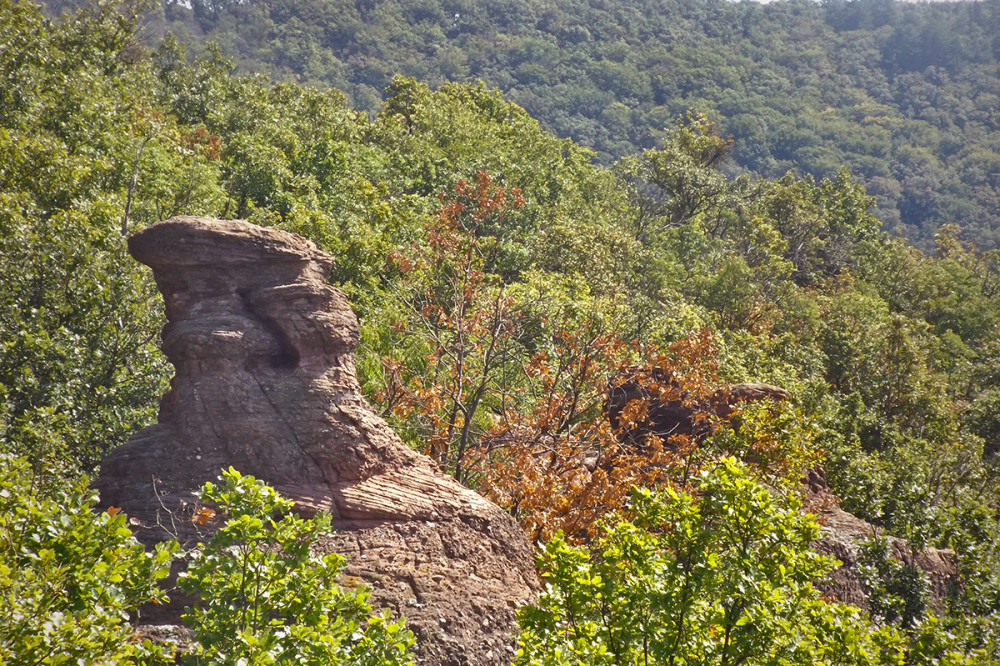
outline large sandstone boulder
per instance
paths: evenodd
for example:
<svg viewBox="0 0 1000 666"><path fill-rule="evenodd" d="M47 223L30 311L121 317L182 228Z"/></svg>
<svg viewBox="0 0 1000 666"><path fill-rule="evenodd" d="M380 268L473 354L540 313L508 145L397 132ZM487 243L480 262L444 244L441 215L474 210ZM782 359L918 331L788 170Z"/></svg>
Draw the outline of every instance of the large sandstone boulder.
<svg viewBox="0 0 1000 666"><path fill-rule="evenodd" d="M358 339L358 323L343 294L325 283L333 259L299 236L241 222L179 216L148 228L129 238L129 252L152 270L167 307L162 348L177 372L162 400L158 423L140 431L107 458L95 483L104 506L119 506L142 525L138 537L148 543L167 538L166 526L183 540L195 538L193 494L228 465L264 480L295 501L300 512L330 511L336 532L321 543L323 548L348 556L347 576L359 578L373 588L373 602L405 615L419 639L419 658L427 664L501 664L509 661L515 607L534 598L538 585L529 542L508 514L439 471L431 460L407 448L361 396L352 353Z"/></svg>

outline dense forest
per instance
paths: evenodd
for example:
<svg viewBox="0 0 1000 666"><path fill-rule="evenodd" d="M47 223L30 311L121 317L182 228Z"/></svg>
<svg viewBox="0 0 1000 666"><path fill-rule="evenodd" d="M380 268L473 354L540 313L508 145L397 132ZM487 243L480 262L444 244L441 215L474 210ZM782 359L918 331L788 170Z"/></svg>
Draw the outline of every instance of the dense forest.
<svg viewBox="0 0 1000 666"><path fill-rule="evenodd" d="M293 19L292 6L270 3L168 5L163 12L174 34L158 39L139 31L150 5L99 1L54 21L30 3L0 0L0 446L5 457L0 494L0 657L17 664L26 650L123 648L126 632L80 640L95 607L119 628L132 607L158 593L133 579L162 577L167 554L94 546L129 533L124 516L93 514L83 481L107 452L152 420L170 372L156 345L164 314L150 277L125 251L124 235L176 214L202 214L275 226L307 236L337 259L329 281L344 290L362 321L359 371L370 400L408 442L511 512L540 541L551 594L523 616L522 663L613 663L599 647L602 608L592 608L591 639L572 643L562 619L567 599L587 600L630 553L646 553L616 609L634 608L681 561L706 563L692 579L691 634L652 637L664 660L732 663L730 636L747 637L740 663L993 663L1000 658L1000 521L1000 251L990 249L997 135L990 109L996 97L995 4L938 6L690 3L656 9L490 5L364 4L343 8L356 20ZM870 565L867 591L877 600L868 616L820 597L810 584L833 565L807 552L816 527L791 507L804 470L821 463L844 507L910 544L955 549L961 578L939 615L928 610L926 583L916 570ZM601 411L610 380L637 369L687 395L705 395L726 382L768 382L792 394L788 403L760 403L714 425L711 437L654 438L628 451ZM770 543L783 558L771 571L711 549ZM581 492L559 466L595 453L606 460ZM925 214L909 222L926 251L886 232L878 213ZM108 592L87 558L113 556L133 572L107 574L129 589ZM275 76L236 74L230 50ZM269 37L298 24L302 50ZM492 78L507 91L444 79ZM547 130L532 113L605 154ZM388 59L418 77L385 78ZM223 46L196 46L195 29L216 37ZM731 609L733 579L747 605ZM335 78L348 71L369 77L364 84ZM39 616L62 608L38 635ZM512 63L506 74L475 63ZM669 33L672 51L652 44ZM810 36L842 46L825 51ZM308 85L282 79L295 70ZM617 628L638 626L624 613ZM599 89L595 102L573 101Z"/></svg>
<svg viewBox="0 0 1000 666"><path fill-rule="evenodd" d="M842 0L757 3L695 0L583 1L371 0L353 2L194 0L190 3L166 2L146 19L150 37L170 32L200 53L211 40L245 72L266 72L280 79L344 91L352 107L374 113L380 108L384 87L399 73L431 84L483 81L526 110L549 131L592 149L603 163L658 145L664 130L690 110L705 114L735 141L729 174L747 170L772 179L789 172L830 179L845 165L877 200L876 214L886 225L927 251L942 224L960 223L964 238L986 249L1000 246L1000 118L1000 4L996 1L945 3L904 3L887 0Z"/></svg>

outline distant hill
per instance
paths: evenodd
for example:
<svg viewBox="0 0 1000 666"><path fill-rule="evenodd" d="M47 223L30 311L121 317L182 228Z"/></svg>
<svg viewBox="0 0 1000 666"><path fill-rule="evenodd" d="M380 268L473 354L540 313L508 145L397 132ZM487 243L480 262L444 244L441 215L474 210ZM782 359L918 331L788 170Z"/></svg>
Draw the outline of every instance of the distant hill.
<svg viewBox="0 0 1000 666"><path fill-rule="evenodd" d="M790 170L827 178L845 164L878 200L876 212L888 227L927 249L941 224L959 223L967 238L985 249L1000 246L1000 1L917 4L878 0L786 0L764 4L710 0L358 0L340 3L317 0L168 0L150 17L149 34L171 32L197 53L212 40L244 70L266 72L277 78L342 89L356 107L374 113L389 80L400 73L432 84L480 79L499 89L555 133L591 147L603 162L656 145L663 129L691 109L708 114L735 143L732 168L775 178Z"/></svg>

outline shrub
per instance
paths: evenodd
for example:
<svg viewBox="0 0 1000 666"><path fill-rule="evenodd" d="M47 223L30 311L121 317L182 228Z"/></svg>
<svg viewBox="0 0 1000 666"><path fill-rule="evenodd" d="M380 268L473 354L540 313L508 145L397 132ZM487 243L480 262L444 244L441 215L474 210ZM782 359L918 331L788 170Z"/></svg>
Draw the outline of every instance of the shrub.
<svg viewBox="0 0 1000 666"><path fill-rule="evenodd" d="M920 624L926 615L928 594L927 583L918 567L914 563L904 564L892 556L890 543L885 537L873 537L861 542L858 557L858 572L867 593L872 617L881 622L897 624L906 629L911 629Z"/></svg>
<svg viewBox="0 0 1000 666"><path fill-rule="evenodd" d="M321 513L307 520L289 512L294 504L263 483L230 468L222 474L220 485L206 484L199 497L206 506L195 517L205 521L224 518L224 522L208 543L189 553L190 562L178 580L182 589L198 596L202 602L189 609L182 618L194 633L195 643L185 662L199 665L338 664L393 666L411 663L409 649L416 640L402 622L392 622L387 612L372 617L366 589L346 590L335 583L345 561L339 554L320 555L311 552L319 534L329 530L330 516Z"/></svg>
<svg viewBox="0 0 1000 666"><path fill-rule="evenodd" d="M167 655L149 642L136 639L129 624L129 615L144 603L162 601L165 596L156 583L167 575L175 544L164 544L149 553L134 539L123 514L113 508L96 514L97 494L87 488L86 479L79 479L47 496L39 492L29 466L19 458L0 455L0 663L20 665L74 663L87 664L166 663Z"/></svg>
<svg viewBox="0 0 1000 666"><path fill-rule="evenodd" d="M546 588L536 607L525 608L519 615L522 632L517 664L571 665L696 664L902 664L903 644L894 628L871 629L857 608L823 601L811 583L834 567L835 562L810 550L809 544L819 533L814 519L801 513L796 501L780 499L754 480L731 458L697 479L697 493L635 491L633 499L634 521L603 525L598 537L587 547L572 547L561 536L549 541L539 559Z"/></svg>

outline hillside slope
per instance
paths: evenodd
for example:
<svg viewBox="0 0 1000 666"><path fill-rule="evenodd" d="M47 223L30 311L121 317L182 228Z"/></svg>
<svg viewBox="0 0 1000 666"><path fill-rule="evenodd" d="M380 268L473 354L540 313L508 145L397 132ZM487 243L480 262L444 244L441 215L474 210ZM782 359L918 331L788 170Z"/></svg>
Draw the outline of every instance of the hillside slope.
<svg viewBox="0 0 1000 666"><path fill-rule="evenodd" d="M232 63L217 53L190 58L175 39L147 48L136 39L134 19L111 1L53 24L28 3L0 0L0 305L0 449L25 458L43 489L101 465L109 451L152 420L170 373L156 343L164 315L148 274L126 256L124 236L177 214L239 219L304 235L335 259L330 280L344 292L359 317L358 376L368 399L405 442L428 453L447 471L507 508L532 535L581 533L628 499L631 485L681 484L722 456L742 457L754 477L774 487L792 487L820 460L844 509L912 545L954 549L961 584L952 590L942 623L973 651L1000 644L1000 522L1000 251L976 251L952 224L939 228L931 254L884 234L863 188L843 172L831 179L734 177L726 162L731 145L708 118L696 115L666 132L659 147L602 167L585 148L547 132L524 109L481 84L443 84L435 90L414 79L394 78L375 117L350 107L340 93L232 73ZM657 395L712 396L721 385L764 382L788 391L788 403L746 405L736 427L722 425L700 443L670 436L629 448L609 427L602 409L610 382L639 369L649 378L667 377ZM878 566L871 569L887 623L901 603L914 623L926 617L920 574Z"/></svg>
<svg viewBox="0 0 1000 666"><path fill-rule="evenodd" d="M707 0L502 0L482 4L473 0L360 0L335 4L311 0L195 0L189 3L168 2L149 19L151 35L170 31L200 52L210 39L236 60L240 69L344 91L354 106L375 113L384 89L395 74L411 75L432 85L480 79L502 91L554 133L594 149L602 162L657 145L664 129L691 109L705 113L735 139L734 167L775 179L790 170L822 179L846 165L878 199L877 214L883 222L926 249L942 223L959 223L974 243L988 249L1000 244L1000 36L1000 1L925 4L870 0L815 2L791 0L764 5Z"/></svg>

